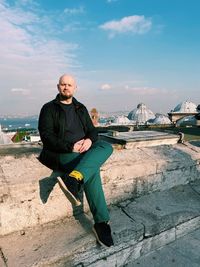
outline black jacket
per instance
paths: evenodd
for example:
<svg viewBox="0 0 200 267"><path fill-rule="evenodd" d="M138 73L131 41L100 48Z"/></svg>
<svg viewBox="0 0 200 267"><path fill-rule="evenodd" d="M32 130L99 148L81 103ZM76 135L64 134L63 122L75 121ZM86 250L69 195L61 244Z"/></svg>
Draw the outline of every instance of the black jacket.
<svg viewBox="0 0 200 267"><path fill-rule="evenodd" d="M73 146L74 144L68 141L68 137L65 133L65 123L66 115L60 104L59 94L55 99L45 104L42 108L40 112L39 121L39 125L38 127L42 143L43 143L43 148L41 153L39 157L40 162L46 166L54 170L59 170L59 153L68 153L72 152ZM85 106L77 101L74 97L73 99L73 104L75 105L75 109L80 120L83 126L85 134L85 138L90 138L92 142L96 141L98 137L97 131L92 122L88 112Z"/></svg>

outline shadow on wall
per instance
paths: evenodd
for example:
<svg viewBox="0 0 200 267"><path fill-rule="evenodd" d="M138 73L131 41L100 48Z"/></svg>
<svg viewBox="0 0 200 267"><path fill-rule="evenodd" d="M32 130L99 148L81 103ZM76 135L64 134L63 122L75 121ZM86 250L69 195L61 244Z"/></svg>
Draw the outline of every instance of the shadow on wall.
<svg viewBox="0 0 200 267"><path fill-rule="evenodd" d="M60 188L66 197L69 202L70 200L71 206L72 204L73 215L75 219L79 221L82 226L83 227L88 229L88 226L90 226L91 222L86 216L84 212L83 197L83 187L79 194L80 199L81 201L81 205L78 206L74 204L74 202L71 196L65 189L62 184L59 180L58 177L62 177L64 174L63 172L53 171L51 175L48 177L43 178L39 180L39 186L40 198L43 204L47 203L49 197L54 188L54 186L58 183Z"/></svg>

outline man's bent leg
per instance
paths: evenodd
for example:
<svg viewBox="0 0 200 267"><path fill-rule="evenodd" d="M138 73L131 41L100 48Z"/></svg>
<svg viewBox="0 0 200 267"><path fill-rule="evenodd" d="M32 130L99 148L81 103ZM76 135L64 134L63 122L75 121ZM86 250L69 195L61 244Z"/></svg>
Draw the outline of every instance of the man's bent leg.
<svg viewBox="0 0 200 267"><path fill-rule="evenodd" d="M74 170L68 175L77 178L77 176L81 175L84 180L84 184L85 183L98 171L101 166L109 157L112 154L113 150L112 146L108 143L104 141L100 140L94 143L88 151L83 154L79 162L76 166Z"/></svg>
<svg viewBox="0 0 200 267"><path fill-rule="evenodd" d="M107 222L109 221L109 215L102 187L100 175L100 167L106 160L111 154L113 149L111 145L107 143L102 141L98 141L92 146L90 150L85 153L81 154L75 153L68 155L62 155L61 160L61 164L69 174L69 170L73 170L68 176L67 180L70 178L70 174L75 171L83 175L84 190L95 222L93 230L98 242L102 245L109 247L114 244L113 243L110 226Z"/></svg>
<svg viewBox="0 0 200 267"><path fill-rule="evenodd" d="M93 231L99 244L104 246L109 247L113 245L113 239L112 237L110 225L108 223L109 219L109 215L107 205L105 199L100 176L100 171L98 170L84 185L84 189L87 200L94 219L94 224Z"/></svg>
<svg viewBox="0 0 200 267"><path fill-rule="evenodd" d="M68 175L75 167L78 163L82 155L79 153L71 152L73 153L66 153L60 154L60 168L63 172L64 170L64 175L62 177L58 177L58 180L60 185L63 190L64 188L64 193L65 193L69 200L72 204L73 205L77 206L81 205L81 202L79 193L81 189L81 186L82 182L80 182L76 179L73 177L69 177Z"/></svg>
<svg viewBox="0 0 200 267"><path fill-rule="evenodd" d="M109 215L107 205L106 203L104 194L101 181L100 172L98 171L85 183L84 184L84 189L85 193L91 212L93 216L94 220L95 223L106 222L110 221L109 220Z"/></svg>

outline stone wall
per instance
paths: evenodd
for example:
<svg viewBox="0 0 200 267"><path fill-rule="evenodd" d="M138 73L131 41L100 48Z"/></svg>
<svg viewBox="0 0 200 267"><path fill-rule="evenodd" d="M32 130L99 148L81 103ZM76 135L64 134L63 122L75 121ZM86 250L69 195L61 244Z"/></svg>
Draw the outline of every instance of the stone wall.
<svg viewBox="0 0 200 267"><path fill-rule="evenodd" d="M81 209L88 211L88 207L84 197L84 207L74 208L63 193L56 178L60 173L52 173L52 171L40 164L37 157L41 148L35 147L18 146L18 147L0 149L0 235L4 235L16 231L22 230L26 228L44 224L52 221L59 220L67 216L71 216ZM200 156L200 148L193 146L189 144L164 145L152 147L147 147L127 149L115 149L114 152L107 162L102 166L101 171L103 186L108 204L116 203L122 200L133 198L159 190L164 190L180 184L185 184L189 182L200 178L200 170L199 166Z"/></svg>

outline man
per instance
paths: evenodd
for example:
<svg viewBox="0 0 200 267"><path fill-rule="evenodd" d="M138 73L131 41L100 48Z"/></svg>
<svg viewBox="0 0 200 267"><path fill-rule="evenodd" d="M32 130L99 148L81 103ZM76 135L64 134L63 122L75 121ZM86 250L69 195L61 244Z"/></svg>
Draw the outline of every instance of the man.
<svg viewBox="0 0 200 267"><path fill-rule="evenodd" d="M57 87L59 92L55 99L47 103L42 107L39 118L39 130L41 139L43 143L43 149L39 158L42 163L53 170L62 170L66 174L61 178L62 184L71 196L75 205L80 205L79 193L82 185L95 222L93 230L99 243L108 247L113 246L113 241L110 227L108 223L109 219L109 215L102 187L100 175L100 167L112 153L112 146L104 141L98 140L97 130L93 125L88 112L85 106L77 101L73 96L76 88L76 80L71 76L66 74L60 77Z"/></svg>

